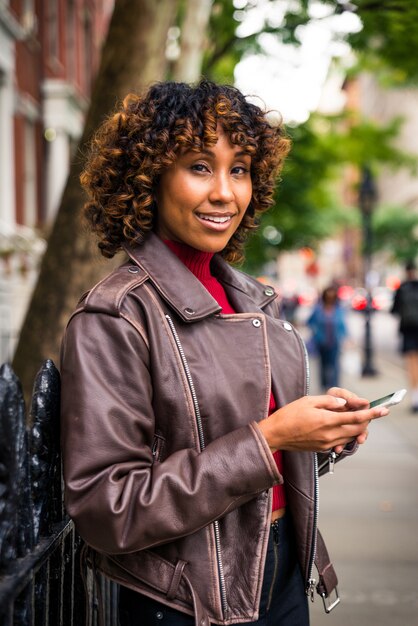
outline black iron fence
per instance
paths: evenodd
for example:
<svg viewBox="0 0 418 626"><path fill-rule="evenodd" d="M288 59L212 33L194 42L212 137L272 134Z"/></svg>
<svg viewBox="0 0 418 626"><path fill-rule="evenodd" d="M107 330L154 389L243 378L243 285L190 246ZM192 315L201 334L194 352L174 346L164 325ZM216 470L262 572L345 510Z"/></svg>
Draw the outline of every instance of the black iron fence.
<svg viewBox="0 0 418 626"><path fill-rule="evenodd" d="M0 370L0 626L95 626L99 623L98 596L103 599L100 621L106 626L116 626L117 589L115 585L99 577L94 577L82 559L82 542L65 513L63 503L59 435L59 409L60 377L51 360L45 362L36 377L29 417L27 421L20 383L9 364L3 365Z"/></svg>

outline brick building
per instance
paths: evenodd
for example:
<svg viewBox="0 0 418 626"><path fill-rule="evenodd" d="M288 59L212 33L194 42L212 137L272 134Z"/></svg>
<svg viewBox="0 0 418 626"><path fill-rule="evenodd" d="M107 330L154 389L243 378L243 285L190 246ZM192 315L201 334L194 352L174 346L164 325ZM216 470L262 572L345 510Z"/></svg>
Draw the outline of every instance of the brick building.
<svg viewBox="0 0 418 626"><path fill-rule="evenodd" d="M101 48L113 7L113 0L1 0L0 6L0 224L3 235L29 232L18 227L41 227L49 224L54 218L68 172L70 158L82 131L84 116L91 91L92 81L99 64Z"/></svg>
<svg viewBox="0 0 418 626"><path fill-rule="evenodd" d="M0 0L0 362L11 358L36 274L36 268L46 244L44 237L54 219L69 170L70 160L82 132L83 122L91 91L92 83L100 61L101 50L113 8L114 0Z"/></svg>

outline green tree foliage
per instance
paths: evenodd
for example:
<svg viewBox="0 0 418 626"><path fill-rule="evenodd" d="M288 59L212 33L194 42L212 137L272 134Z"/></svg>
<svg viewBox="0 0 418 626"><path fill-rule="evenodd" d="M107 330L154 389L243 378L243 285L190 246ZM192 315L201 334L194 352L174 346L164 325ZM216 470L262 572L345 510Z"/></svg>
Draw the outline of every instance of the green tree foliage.
<svg viewBox="0 0 418 626"><path fill-rule="evenodd" d="M262 266L282 251L304 247L317 248L321 240L334 234L343 226L359 224L359 207L343 205L339 193L344 166L351 165L358 170L368 165L376 176L383 165L394 169L402 167L416 168L416 159L396 148L394 144L402 121L397 118L385 127L380 127L368 120L358 121L349 114L334 116L323 116L315 114L305 123L289 129L293 145L276 192L274 207L262 217L259 230L249 242L247 248L246 269L253 272L260 271ZM355 197L358 191L355 186L351 191Z"/></svg>
<svg viewBox="0 0 418 626"><path fill-rule="evenodd" d="M418 55L418 3L414 0L355 0L351 1L331 0L319 0L323 5L329 8L330 15L347 12L356 13L361 20L362 28L357 32L348 35L347 40L354 49L362 54L363 58L367 58L367 63L383 62L393 70L392 77L396 82L418 82L418 66L416 62ZM292 0L281 27L280 32L283 41L298 44L300 40L301 27L319 18L313 17L312 8L314 4L318 6L318 0Z"/></svg>
<svg viewBox="0 0 418 626"><path fill-rule="evenodd" d="M385 126L378 124L370 119L359 120L356 113L346 112L340 115L322 117L322 131L325 135L323 141L334 144L335 157L341 164L352 164L360 169L366 166L370 167L376 176L381 166L386 165L395 169L406 167L415 172L417 163L415 157L397 148L396 143L403 121L401 117L394 118Z"/></svg>
<svg viewBox="0 0 418 626"><path fill-rule="evenodd" d="M418 54L418 3L413 0L355 0L358 7L358 13L363 25L362 30L349 36L349 41L353 48L381 60L385 61L389 66L395 70L398 82L413 81L418 81L418 69L416 61Z"/></svg>
<svg viewBox="0 0 418 626"><path fill-rule="evenodd" d="M418 214L410 210L406 207L392 206L380 207L375 213L373 217L374 245L374 251L388 251L393 260L403 263L411 259L416 258L418 249Z"/></svg>
<svg viewBox="0 0 418 626"><path fill-rule="evenodd" d="M217 80L232 80L234 67L243 55L260 50L258 40L261 33L273 33L285 44L298 45L303 31L302 27L312 22L323 20L334 15L341 15L345 13L354 13L359 17L362 26L359 31L346 34L337 31L333 37L346 40L359 53L364 65L382 70L382 62L391 69L391 81L401 83L418 81L418 3L414 0L266 0L242 0L238 3L231 0L214 0L209 30L209 43L203 66L203 73ZM270 15L281 15L283 6L287 7L283 19L278 21L267 18L260 21L254 32L243 38L237 36L237 27L255 7L260 6L271 3L273 9ZM317 7L322 4L326 12L318 12Z"/></svg>
<svg viewBox="0 0 418 626"><path fill-rule="evenodd" d="M212 9L209 27L208 47L204 56L202 71L203 75L216 81L232 83L233 79L233 74L235 66L239 61L244 50L241 46L245 44L239 40L236 34L238 23L234 17L235 9L231 0L215 0Z"/></svg>
<svg viewBox="0 0 418 626"><path fill-rule="evenodd" d="M315 120L312 116L307 122L289 130L293 145L275 194L275 203L271 210L262 217L259 230L248 243L246 254L246 268L251 271L259 271L263 264L276 257L278 252L307 246L316 247L319 241L335 230L341 218L336 194L332 192L331 182L337 178L336 158L337 152L335 144L328 141L326 135L315 130ZM274 238L275 230L278 234Z"/></svg>
<svg viewBox="0 0 418 626"><path fill-rule="evenodd" d="M214 0L208 31L208 44L202 67L203 75L216 81L233 83L234 69L238 62L246 55L263 51L258 41L261 33L272 33L281 36L281 30L280 26L266 19L257 20L257 25L250 34L240 37L237 33L239 25L250 16L252 11L266 3L261 0ZM267 0L267 3L278 4L276 0Z"/></svg>

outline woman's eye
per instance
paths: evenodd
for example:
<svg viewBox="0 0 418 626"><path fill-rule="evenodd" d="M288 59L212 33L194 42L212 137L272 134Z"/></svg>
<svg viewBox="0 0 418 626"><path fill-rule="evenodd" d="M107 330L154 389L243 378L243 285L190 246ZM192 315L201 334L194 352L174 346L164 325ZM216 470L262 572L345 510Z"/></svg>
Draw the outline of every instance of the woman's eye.
<svg viewBox="0 0 418 626"><path fill-rule="evenodd" d="M208 170L207 166L201 163L197 163L197 164L192 165L191 169L194 171L201 172L207 172Z"/></svg>
<svg viewBox="0 0 418 626"><path fill-rule="evenodd" d="M240 175L245 174L249 171L246 167L242 166L236 166L232 169L232 173Z"/></svg>

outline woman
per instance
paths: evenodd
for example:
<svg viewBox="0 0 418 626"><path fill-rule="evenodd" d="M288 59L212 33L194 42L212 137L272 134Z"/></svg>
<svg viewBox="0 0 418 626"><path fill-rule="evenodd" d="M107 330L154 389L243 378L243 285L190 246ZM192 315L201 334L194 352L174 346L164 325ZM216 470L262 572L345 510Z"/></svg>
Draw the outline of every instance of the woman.
<svg viewBox="0 0 418 626"><path fill-rule="evenodd" d="M344 312L339 304L338 293L336 287L332 285L325 288L322 293L320 301L317 303L307 321L307 325L311 328L314 345L319 357L320 367L319 366L320 384L320 388L324 391L331 387L338 386L340 377L340 358L341 346L347 335L347 329L345 321Z"/></svg>
<svg viewBox="0 0 418 626"><path fill-rule="evenodd" d="M386 409L367 409L368 403L345 390L332 388L326 396L308 397L304 345L290 324L279 320L275 292L228 265L242 260L245 237L256 227L258 216L272 204L273 185L289 147L281 126L272 127L261 109L250 103L236 89L203 81L196 87L173 83L156 84L142 97L128 96L121 107L99 130L81 180L90 197L85 211L99 238L100 251L109 258L123 247L130 259L83 297L70 321L62 345L62 438L67 509L91 550L90 557L96 568L120 584L120 624L131 624L281 624L309 624L306 596L314 592L314 557L320 570L318 590L325 598L336 586L336 578L316 529L318 457L320 469L337 456L342 457L366 440L369 420L387 413Z"/></svg>

